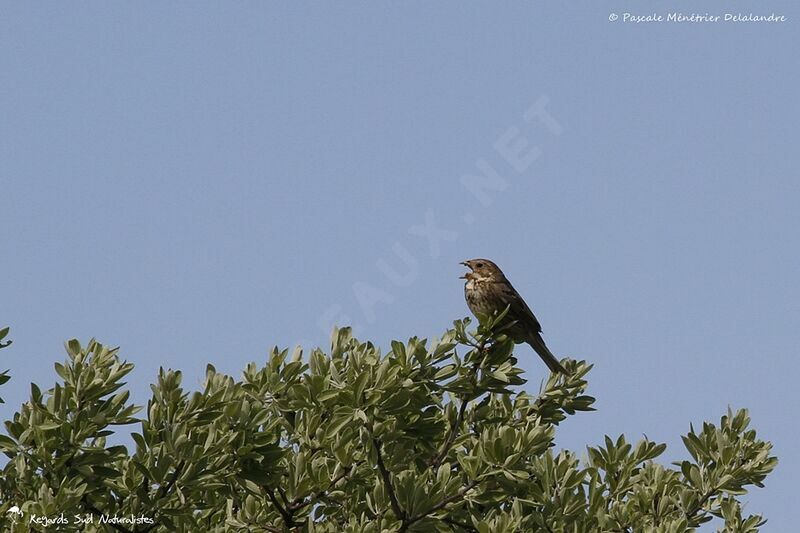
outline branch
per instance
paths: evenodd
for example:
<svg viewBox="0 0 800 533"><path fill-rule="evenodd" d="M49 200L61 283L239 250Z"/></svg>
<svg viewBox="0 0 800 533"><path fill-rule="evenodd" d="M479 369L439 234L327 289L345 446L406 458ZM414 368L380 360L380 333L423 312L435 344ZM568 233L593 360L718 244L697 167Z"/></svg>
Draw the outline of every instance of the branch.
<svg viewBox="0 0 800 533"><path fill-rule="evenodd" d="M105 514L101 511L91 503L86 495L84 494L81 501L88 510L99 517ZM108 525L114 529L123 533L133 533L133 530L130 530L121 525L114 523L109 522Z"/></svg>
<svg viewBox="0 0 800 533"><path fill-rule="evenodd" d="M459 527L462 529L471 533L478 533L479 530L471 525L466 523L462 523L450 518L445 517L440 520L449 525Z"/></svg>
<svg viewBox="0 0 800 533"><path fill-rule="evenodd" d="M707 492L699 501L693 508L686 512L686 516L687 520L691 520L698 511L702 510L703 505L713 496L719 491L719 488L714 487Z"/></svg>
<svg viewBox="0 0 800 533"><path fill-rule="evenodd" d="M456 438L458 432L463 422L468 401L464 397L460 406L456 421L451 429L447 439L446 440L437 456L431 461L430 466L434 469L438 468L441 463L447 455Z"/></svg>
<svg viewBox="0 0 800 533"><path fill-rule="evenodd" d="M278 494L280 495L287 509L289 509L290 505L291 505L286 496L285 492L281 487L277 487Z"/></svg>
<svg viewBox="0 0 800 533"><path fill-rule="evenodd" d="M85 493L80 500L88 510L99 517L103 516L105 514L89 501L88 497ZM123 533L134 533L135 530L130 530L121 525L110 523L109 525L114 529ZM71 469L77 450L72 450L70 457L65 462L65 466L69 469ZM48 483L52 483L51 476L48 476ZM54 486L60 487L60 483L56 483Z"/></svg>
<svg viewBox="0 0 800 533"><path fill-rule="evenodd" d="M373 437L373 443L376 449L377 457L377 465L389 497L392 508L397 518L401 520L405 526L407 517L400 507L397 497L392 484L390 475L383 461L381 449L381 444L379 440Z"/></svg>
<svg viewBox="0 0 800 533"><path fill-rule="evenodd" d="M332 479L330 484L327 489L320 490L306 497L297 497L290 503L288 503L287 508L292 513L305 507L315 501L325 496L328 490L335 487L338 483L340 481L354 472L355 468L360 465L363 461L357 461L349 467L345 469L339 475Z"/></svg>
<svg viewBox="0 0 800 533"><path fill-rule="evenodd" d="M465 414L466 408L469 402L469 395L465 394L460 397L461 403L458 414L457 419L440 451L435 458L431 461L430 466L436 470L447 455L456 438L457 434L461 427ZM477 375L480 365L480 361L476 361L473 365L470 373L477 387ZM487 340L485 339L475 348L482 352L485 350Z"/></svg>
<svg viewBox="0 0 800 533"><path fill-rule="evenodd" d="M176 466L170 478L166 484L160 486L156 494L156 501L166 497L173 487L182 473L183 469L185 466L185 461L181 460ZM141 530L136 530L146 533L156 528L158 522L155 519L154 522Z"/></svg>
<svg viewBox="0 0 800 533"><path fill-rule="evenodd" d="M161 499L167 495L175 484L177 480L182 473L183 469L185 466L185 461L181 460L178 464L172 474L166 485L162 485L159 489L156 496L157 499Z"/></svg>
<svg viewBox="0 0 800 533"><path fill-rule="evenodd" d="M265 487L267 495L282 517L287 527L291 527L297 525L293 519L292 513L286 510L280 503L276 497L273 490Z"/></svg>
<svg viewBox="0 0 800 533"><path fill-rule="evenodd" d="M407 527L420 520L444 508L451 503L461 499L471 490L476 487L479 483L476 479L461 488L457 493L445 498L440 502L432 507L427 511L408 519L401 528L400 531L406 531Z"/></svg>

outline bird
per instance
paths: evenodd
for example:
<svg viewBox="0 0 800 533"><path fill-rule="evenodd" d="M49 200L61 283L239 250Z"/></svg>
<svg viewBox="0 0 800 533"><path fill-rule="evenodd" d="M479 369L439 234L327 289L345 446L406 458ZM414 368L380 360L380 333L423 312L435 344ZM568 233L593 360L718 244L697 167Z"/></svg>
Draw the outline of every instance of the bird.
<svg viewBox="0 0 800 533"><path fill-rule="evenodd" d="M568 373L546 345L541 335L542 329L537 319L527 304L511 284L502 271L495 263L487 259L473 259L461 262L471 271L460 277L466 280L464 289L466 302L471 312L479 319L503 312L508 306L508 311L500 325L505 327L504 332L517 344L527 342L541 358L552 372Z"/></svg>

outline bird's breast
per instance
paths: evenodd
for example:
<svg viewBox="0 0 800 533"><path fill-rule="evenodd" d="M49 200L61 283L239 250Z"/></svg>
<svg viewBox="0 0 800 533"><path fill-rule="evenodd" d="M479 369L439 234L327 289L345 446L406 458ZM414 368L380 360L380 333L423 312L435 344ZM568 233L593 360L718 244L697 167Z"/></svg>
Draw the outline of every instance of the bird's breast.
<svg viewBox="0 0 800 533"><path fill-rule="evenodd" d="M495 310L488 298L487 297L486 285L479 280L469 280L465 285L465 298L471 311L475 314L489 315Z"/></svg>

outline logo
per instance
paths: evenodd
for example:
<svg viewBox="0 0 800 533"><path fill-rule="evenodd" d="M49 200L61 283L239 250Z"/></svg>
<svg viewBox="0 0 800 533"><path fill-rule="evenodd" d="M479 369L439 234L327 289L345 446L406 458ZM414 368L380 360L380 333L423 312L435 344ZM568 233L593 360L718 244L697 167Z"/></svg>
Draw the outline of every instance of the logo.
<svg viewBox="0 0 800 533"><path fill-rule="evenodd" d="M17 519L24 517L24 512L17 506L15 505L8 509L7 514L12 514L12 521L16 523Z"/></svg>

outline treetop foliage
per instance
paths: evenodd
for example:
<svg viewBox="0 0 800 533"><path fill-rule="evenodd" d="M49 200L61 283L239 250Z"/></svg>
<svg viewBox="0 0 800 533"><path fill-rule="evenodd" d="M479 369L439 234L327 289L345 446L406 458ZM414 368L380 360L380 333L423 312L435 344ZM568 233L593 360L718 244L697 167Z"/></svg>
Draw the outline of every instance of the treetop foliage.
<svg viewBox="0 0 800 533"><path fill-rule="evenodd" d="M8 459L0 479L0 528L15 531L44 531L31 517L55 517L63 513L71 523L59 525L59 531L180 531L353 532L639 532L684 533L714 519L724 532L757 532L764 518L744 515L739 498L751 486L760 486L777 464L769 442L758 439L745 410L726 413L717 424L707 423L683 437L688 457L670 466L655 461L667 446L645 439L633 445L623 436L608 438L583 453L553 449L557 425L580 411L591 411L595 399L585 393L590 365L583 361L563 360L570 376L551 375L537 395L521 390L525 380L513 354L514 345L491 320L471 331L465 318L433 343L419 338L392 342L389 353L354 338L349 327L334 331L329 353L272 349L264 365L248 364L239 380L208 367L201 391L188 391L181 384L181 371L160 370L145 408L131 404L124 380L134 365L119 358L118 350L91 340L85 345L69 340L66 361L54 365L59 380L47 391L32 383L30 398L5 426L8 435L0 435L0 449ZM108 444L116 426L135 429L130 445ZM93 523L75 524L74 515L93 517ZM111 516L127 518L110 524L99 519ZM8 513L15 505L23 514Z"/></svg>
<svg viewBox="0 0 800 533"><path fill-rule="evenodd" d="M6 338L10 330L10 327L4 327L0 329L0 349L5 348L11 345L12 341L3 341L4 338ZM9 371L0 372L0 385L1 385L8 381L10 377L7 372ZM4 403L4 400L0 396L0 404Z"/></svg>

